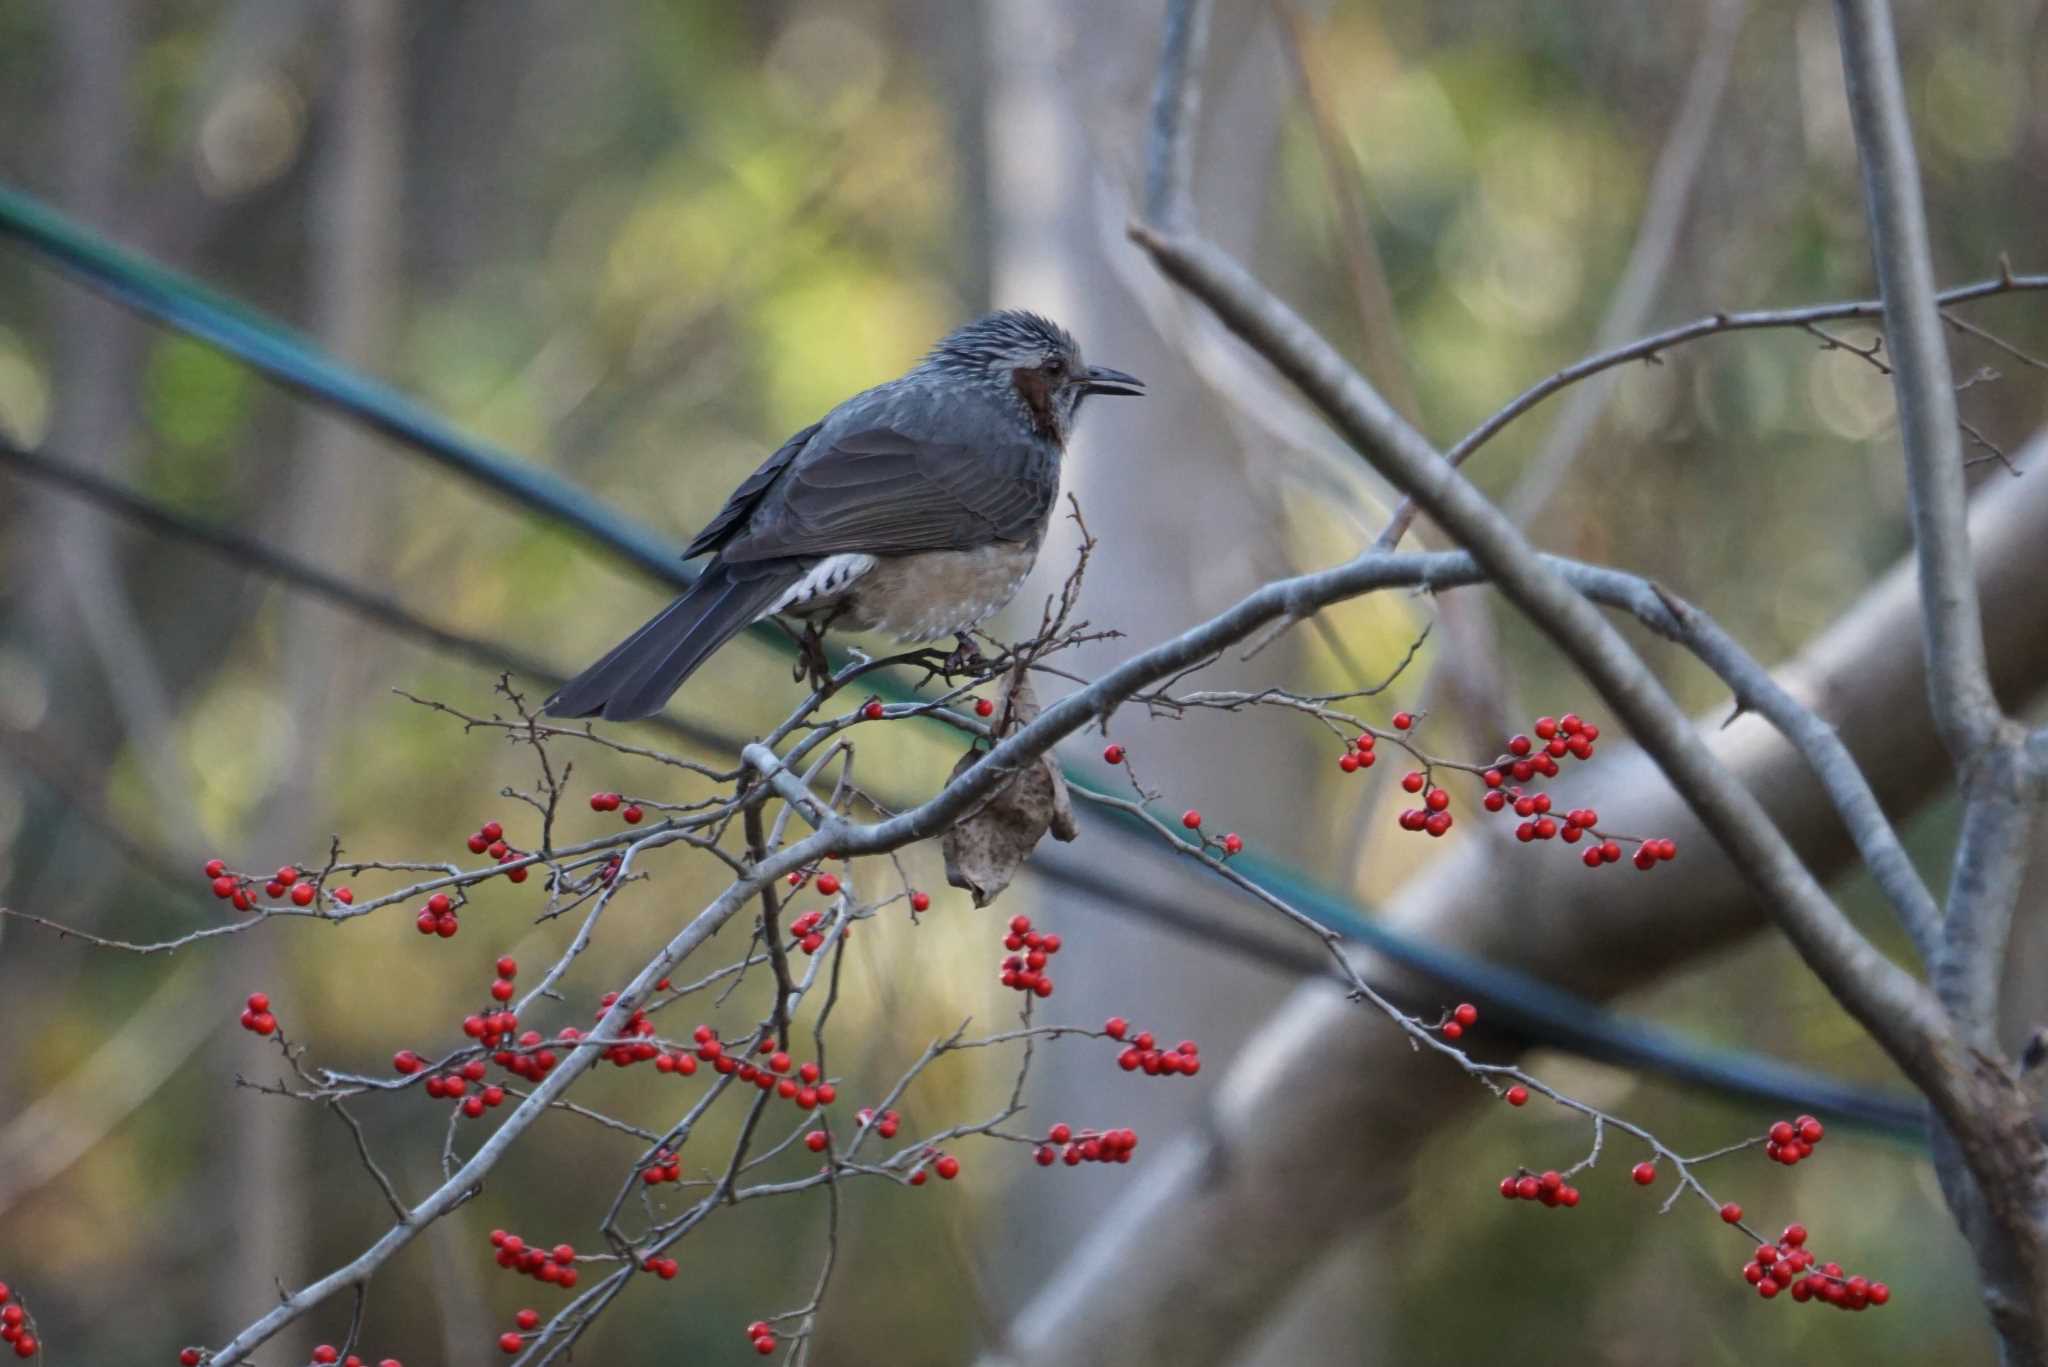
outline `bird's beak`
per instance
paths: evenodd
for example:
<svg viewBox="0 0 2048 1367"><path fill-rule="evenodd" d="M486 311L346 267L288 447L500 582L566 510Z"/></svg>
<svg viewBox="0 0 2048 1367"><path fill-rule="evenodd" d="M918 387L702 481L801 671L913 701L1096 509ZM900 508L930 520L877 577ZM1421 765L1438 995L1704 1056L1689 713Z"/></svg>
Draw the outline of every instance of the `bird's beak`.
<svg viewBox="0 0 2048 1367"><path fill-rule="evenodd" d="M1126 373L1105 367L1091 366L1086 373L1086 380L1083 392L1089 394L1140 396L1144 394L1144 382Z"/></svg>

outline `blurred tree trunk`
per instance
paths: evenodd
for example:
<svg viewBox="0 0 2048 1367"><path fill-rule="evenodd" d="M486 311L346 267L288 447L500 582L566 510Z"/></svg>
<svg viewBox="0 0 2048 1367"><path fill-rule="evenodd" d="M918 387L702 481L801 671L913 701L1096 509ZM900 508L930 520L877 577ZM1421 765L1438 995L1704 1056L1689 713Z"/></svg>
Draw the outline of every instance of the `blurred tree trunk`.
<svg viewBox="0 0 2048 1367"><path fill-rule="evenodd" d="M342 67L308 190L311 213L310 270L313 332L343 360L375 371L396 338L404 139L401 106L403 47L396 0L355 0L336 12ZM253 848L281 861L314 858L326 836L325 766L376 668L377 649L362 623L319 603L295 598L282 606L280 671L294 722L269 790L261 798ZM281 1281L296 1285L309 1269L306 1141L303 1109L265 1096L241 1107L223 1158L233 1176L225 1186L247 1202L220 1286L224 1323L247 1319L252 1295ZM389 482L369 477L371 439L343 419L306 408L294 485L285 492L284 539L296 552L355 581L378 556ZM252 935L240 943L241 954L223 959L222 1000L230 1000L251 981L272 982L283 967L282 940Z"/></svg>
<svg viewBox="0 0 2048 1367"><path fill-rule="evenodd" d="M1172 635L1275 574L1285 550L1275 505L1175 344L1149 322L1118 266L1138 181L1127 149L1139 148L1161 33L1156 6L1104 6L1087 0L1023 7L994 0L985 7L994 303L1042 310L1073 330L1089 359L1145 377L1150 391L1142 401L1095 400L1068 460L1066 480L1099 542L1085 586L1082 616L1127 635L1084 653L1078 667L1091 673ZM1168 1039L1195 1038L1220 1067L1251 1028L1284 999L1291 982L1173 938L1171 932L1065 899L1032 909L1074 947L1059 965L1060 1000L1082 1015L1122 1014ZM1111 732L1168 804L1200 808L1217 835L1239 823L1288 837L1267 815L1297 802L1300 766L1316 762L1299 728L1268 728L1245 718L1162 721L1125 708ZM1197 183L1206 224L1247 255L1263 215L1279 130L1294 92L1264 6L1220 6L1210 47L1217 66ZM1128 1126L1158 1142L1194 1118L1195 1088L1133 1080L1081 1054L1050 1056L1032 1089L1029 1125ZM1095 1221L1118 1174L1077 1171L1058 1184L1020 1183L999 1241L984 1251L997 1286L1027 1287ZM1272 1363L1357 1359L1362 1288L1353 1280L1349 1295L1322 1299L1329 1313L1300 1316L1263 1349ZM1030 630L1045 598L1071 570L1079 537L1063 517L1006 625L1014 635ZM1264 652L1251 670L1227 660L1204 675L1207 686L1230 687L1253 676L1286 678L1300 662L1291 636ZM1298 827L1295 846L1270 852L1326 871L1330 861ZM1214 882L1176 874L1175 896L1214 898ZM1080 859L1115 857L1086 836L1092 813L1083 805Z"/></svg>

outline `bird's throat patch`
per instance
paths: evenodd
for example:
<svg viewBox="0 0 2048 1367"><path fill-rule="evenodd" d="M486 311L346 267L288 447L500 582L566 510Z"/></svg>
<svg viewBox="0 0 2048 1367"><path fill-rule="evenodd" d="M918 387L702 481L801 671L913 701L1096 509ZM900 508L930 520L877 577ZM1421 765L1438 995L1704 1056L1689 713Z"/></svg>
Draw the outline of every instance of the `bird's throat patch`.
<svg viewBox="0 0 2048 1367"><path fill-rule="evenodd" d="M1053 410L1053 381L1036 367L1018 367L1013 370L1013 378L1016 388L1032 415L1034 430L1039 436L1058 442L1059 436Z"/></svg>

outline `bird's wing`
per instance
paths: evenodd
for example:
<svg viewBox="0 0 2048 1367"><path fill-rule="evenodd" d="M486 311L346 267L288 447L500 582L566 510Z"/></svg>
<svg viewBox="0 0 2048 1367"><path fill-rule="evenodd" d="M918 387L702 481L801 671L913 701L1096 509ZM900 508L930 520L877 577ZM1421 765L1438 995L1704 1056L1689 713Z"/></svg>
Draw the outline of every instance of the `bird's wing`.
<svg viewBox="0 0 2048 1367"><path fill-rule="evenodd" d="M781 557L856 552L881 555L976 547L994 542L1030 540L1038 533L1057 493L1057 459L1029 441L963 446L935 442L878 426L847 432L824 447L811 446L783 472L746 527L720 547L721 558L735 563Z"/></svg>
<svg viewBox="0 0 2048 1367"><path fill-rule="evenodd" d="M815 422L789 439L737 488L717 515L701 530L684 551L681 558L687 560L714 550L751 514L769 488L798 455L823 424Z"/></svg>

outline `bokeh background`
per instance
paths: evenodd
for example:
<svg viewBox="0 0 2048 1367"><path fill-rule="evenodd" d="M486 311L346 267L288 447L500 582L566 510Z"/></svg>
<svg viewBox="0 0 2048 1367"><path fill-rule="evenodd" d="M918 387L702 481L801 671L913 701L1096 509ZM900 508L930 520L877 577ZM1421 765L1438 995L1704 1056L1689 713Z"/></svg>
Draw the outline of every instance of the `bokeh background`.
<svg viewBox="0 0 2048 1367"><path fill-rule="evenodd" d="M1091 357L1153 382L1144 405L1094 405L1068 473L1102 547L1085 614L1128 635L1087 652L1086 668L1173 633L1269 577L1351 555L1384 519L1385 494L1272 377L1241 363L1128 245L1161 5L1094 0L789 3L20 0L0 9L0 179L307 332L477 435L585 485L665 534L685 538L767 450L843 396L902 371L944 330L990 305L1037 307L1072 325ZM1832 24L1821 0L1682 5L1222 0L1195 178L1205 220L1447 444L1528 383L1589 350L1625 287L1646 324L1873 290ZM252 869L325 854L446 859L533 774L523 754L394 697L393 687L488 711L493 677L0 472L0 904L126 939L163 938L222 918L197 870L213 854ZM228 1333L376 1236L386 1213L331 1116L233 1086L278 1067L233 1018L259 986L323 1063L364 1068L447 1041L503 951L537 964L570 928L531 925L533 886L485 891L454 942L422 941L399 915L336 928L298 922L143 961L0 924L0 1276L30 1296L55 1362L157 1362ZM1745 1205L1795 1210L1899 1289L1898 1309L1854 1318L1756 1305L1723 1230L1697 1215L1653 1218L1610 1163L1569 1216L1502 1207L1492 1183L1531 1153L1580 1151L1576 1126L1532 1115L1442 1135L1397 1206L1357 1212L1364 1239L1244 1360L1436 1362L1988 1361L1969 1264L1918 1151L1843 1133L1797 1172L1744 1172ZM421 616L574 669L642 619L664 594L584 542L310 408L200 344L142 323L13 247L0 253L0 422L15 438L392 595ZM1766 660L1791 653L1906 547L1889 391L1870 366L1797 333L1716 338L1624 372L1579 439L1548 450L1557 404L1513 427L1470 467L1488 489L1520 498L1544 546L1653 574L1697 600ZM1023 1150L983 1143L944 1190L854 1185L816 1361L903 1364L971 1361L1113 1201L1129 1169L1037 1170ZM2033 268L2048 208L2048 31L2039 0L1909 2L1897 8L1943 281ZM1163 1143L1295 983L1287 974L1077 892L1024 880L1001 904L1060 930L1069 946L1052 1018L1093 1024L1115 1010L1204 1046L1201 1078L1135 1085L1089 1048L1045 1052L1028 1122L1127 1123ZM1119 719L1150 783L1369 906L1438 851L1394 833L1385 786L1341 779L1328 738L1286 716ZM490 1227L586 1243L633 1141L553 1119L462 1209L393 1262L371 1291L364 1346L413 1364L485 1362L514 1308L553 1296L489 1264ZM894 915L855 938L833 1035L849 1098L871 1095L960 1018L1002 1023L995 930L918 850L908 864L937 905L919 928ZM586 1342L592 1362L740 1361L743 1323L807 1296L822 1244L819 1201L737 1208L682 1245L680 1279L635 1287ZM1689 1032L1889 1089L1897 1078L1779 941L1767 936L1632 995L1626 1007ZM1434 635L1377 715L1429 688L1443 740L1491 751L1499 721L1582 702L1568 668L1507 613ZM1348 606L1220 678L1337 688L1377 681L1435 610L1406 600ZM1544 1074L1697 1150L1757 1131L1773 1115L1615 1070L1539 1056ZM616 910L562 1008L570 1021L720 884L715 866L675 857ZM731 733L759 732L795 698L783 657L748 641L724 653L675 704ZM1962 343L1963 412L1990 442L2016 450L2048 409L2039 370ZM362 1114L405 1194L423 1195L437 1170L442 1109L411 1095ZM939 1066L910 1095L912 1126L935 1129L999 1105L1012 1072L976 1055ZM941 781L955 743L905 727L863 744L869 781L909 796ZM633 1073L591 1079L592 1103L665 1125L689 1085ZM687 801L702 785L588 754L573 783ZM2038 354L2048 343L2039 297L2014 296L1970 315ZM1059 540L1006 624L1025 629L1071 559ZM287 1363L346 1327L336 1302L263 1358ZM1909 833L1936 869L1953 839L1939 803ZM1704 673L1655 656L1689 707L1721 701ZM1255 909L1161 872L1161 885L1252 919ZM1702 80L1710 89L1689 151L1672 132ZM1629 268L1661 206L1664 250ZM1843 893L1887 937L1863 888Z"/></svg>

